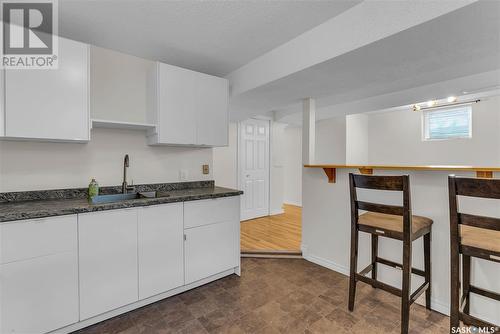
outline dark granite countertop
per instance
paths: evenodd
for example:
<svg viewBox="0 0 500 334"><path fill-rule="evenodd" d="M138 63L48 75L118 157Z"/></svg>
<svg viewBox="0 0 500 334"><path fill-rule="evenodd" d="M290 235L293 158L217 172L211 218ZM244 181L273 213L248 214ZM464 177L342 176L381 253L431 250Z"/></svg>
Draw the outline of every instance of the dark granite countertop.
<svg viewBox="0 0 500 334"><path fill-rule="evenodd" d="M16 197L17 200L4 201L0 201L0 223L10 221L48 217L116 209L145 206L168 203L189 201L241 195L243 191L214 186L213 183L196 187L171 187L174 189L162 189L162 192L168 193L169 197L135 199L110 203L94 204L89 204L86 198L81 198L81 195L55 198L49 194L46 199L40 199L40 192L36 192L37 194L36 199L26 200L21 196ZM59 190L58 194L71 190ZM146 185L142 187L151 188Z"/></svg>

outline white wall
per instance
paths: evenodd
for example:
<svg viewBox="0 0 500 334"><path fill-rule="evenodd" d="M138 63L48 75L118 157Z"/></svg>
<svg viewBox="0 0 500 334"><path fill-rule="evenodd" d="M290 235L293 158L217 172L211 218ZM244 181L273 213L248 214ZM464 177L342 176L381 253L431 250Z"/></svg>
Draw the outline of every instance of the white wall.
<svg viewBox="0 0 500 334"><path fill-rule="evenodd" d="M16 142L0 142L0 170L2 175L0 186L0 192L14 191L79 187L86 187L93 176L102 185L120 185L122 181L123 165L123 158L125 154L130 154L129 183L132 179L136 183L171 182L180 181L178 172L182 169L188 170L190 180L211 180L214 174L202 175L202 164L212 165L212 148L202 148L155 147L147 145L145 133L141 131L120 130L114 129L93 129L91 142L87 144Z"/></svg>
<svg viewBox="0 0 500 334"><path fill-rule="evenodd" d="M302 149L302 128L298 127L287 127L284 132L285 143L284 173L284 203L300 206L302 205Z"/></svg>
<svg viewBox="0 0 500 334"><path fill-rule="evenodd" d="M229 137L228 146L224 147L217 147L213 149L213 171L214 179L218 186L226 187L236 189L238 188L238 169L237 171L238 159L237 153L238 151L238 124L232 121L229 125Z"/></svg>
<svg viewBox="0 0 500 334"><path fill-rule="evenodd" d="M13 191L78 187L86 187L92 177L96 177L100 185L119 185L122 181L122 167L124 154L130 154L129 183L131 179L136 183L163 182L178 182L180 169L188 170L190 180L205 180L213 178L213 174L202 175L202 164L212 165L212 148L151 147L146 144L145 132L141 131L98 129L94 129L91 134L92 138L89 144L18 142L0 141L0 192ZM144 122L146 106L144 79L148 68L153 62L107 50L93 48L91 63L93 100L91 114L95 117L110 119Z"/></svg>
<svg viewBox="0 0 500 334"><path fill-rule="evenodd" d="M368 163L369 157L368 145L369 143L369 129L368 114L354 114L346 116L346 164L364 164Z"/></svg>
<svg viewBox="0 0 500 334"><path fill-rule="evenodd" d="M315 161L316 164L326 163L331 164L345 164L346 150L345 138L346 136L346 119L344 116L340 116L316 122L316 135L315 146L316 144Z"/></svg>
<svg viewBox="0 0 500 334"><path fill-rule="evenodd" d="M447 164L489 166L497 166L500 162L500 133L498 124L500 124L500 97L493 97L472 106L472 138L436 141L422 141L421 113L410 111L412 110L369 114L365 117L354 119L352 115L347 123L352 126L348 129L348 156L352 163L389 164ZM364 141L365 145L349 140L358 134L356 127L368 129L368 138ZM368 151L368 159L364 162L362 156Z"/></svg>
<svg viewBox="0 0 500 334"><path fill-rule="evenodd" d="M146 114L148 78L148 74L156 64L152 61L128 55L107 49L91 46L91 118L122 121L129 122L146 123L147 118Z"/></svg>
<svg viewBox="0 0 500 334"><path fill-rule="evenodd" d="M270 172L270 214L272 215L279 214L284 212L283 208L285 187L285 177L284 173L285 165L285 129L287 124L276 122L271 122L271 129Z"/></svg>

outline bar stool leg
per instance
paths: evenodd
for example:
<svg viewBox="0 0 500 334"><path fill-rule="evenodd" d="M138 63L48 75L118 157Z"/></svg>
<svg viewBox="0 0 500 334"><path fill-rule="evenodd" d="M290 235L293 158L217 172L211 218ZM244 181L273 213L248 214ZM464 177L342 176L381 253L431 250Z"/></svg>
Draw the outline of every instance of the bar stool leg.
<svg viewBox="0 0 500 334"><path fill-rule="evenodd" d="M349 302L348 309L353 312L354 306L357 280L356 279L357 267L358 247L359 233L357 228L354 224L351 229L351 248L350 271L349 294Z"/></svg>
<svg viewBox="0 0 500 334"><path fill-rule="evenodd" d="M450 333L452 333L454 328L456 330L460 325L459 314L460 292L460 284L459 280L460 262L459 260L460 256L458 248L458 243L454 242L452 238L451 249L451 263L450 284L450 292L451 296L450 301Z"/></svg>
<svg viewBox="0 0 500 334"><path fill-rule="evenodd" d="M431 233L429 232L428 234L424 235L424 259L425 279L426 281L429 285L425 293L426 295L426 308L431 311Z"/></svg>
<svg viewBox="0 0 500 334"><path fill-rule="evenodd" d="M373 234L371 235L372 253L372 268L371 275L372 279L376 280L377 278L377 264L376 260L378 256L378 235ZM371 286L374 288L375 288L375 286Z"/></svg>
<svg viewBox="0 0 500 334"><path fill-rule="evenodd" d="M463 281L462 285L463 295L465 295L465 305L463 311L465 314L469 314L470 308L470 284L471 262L471 257L467 255L462 255L462 271Z"/></svg>
<svg viewBox="0 0 500 334"><path fill-rule="evenodd" d="M411 240L403 240L403 261L402 294L401 321L401 334L407 334L409 329L410 300L411 274L411 258L412 260Z"/></svg>

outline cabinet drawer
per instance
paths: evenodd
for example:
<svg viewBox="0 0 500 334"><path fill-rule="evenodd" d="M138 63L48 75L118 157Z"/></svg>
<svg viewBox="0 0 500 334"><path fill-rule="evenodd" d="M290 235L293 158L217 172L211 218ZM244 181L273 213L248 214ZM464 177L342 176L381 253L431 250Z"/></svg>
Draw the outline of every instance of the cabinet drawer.
<svg viewBox="0 0 500 334"><path fill-rule="evenodd" d="M184 228L189 228L227 221L239 221L239 196L233 196L235 197L220 198L187 202L184 205Z"/></svg>
<svg viewBox="0 0 500 334"><path fill-rule="evenodd" d="M4 223L0 225L0 263L6 263L65 252L77 250L77 215L64 216L29 220L16 221L9 223Z"/></svg>

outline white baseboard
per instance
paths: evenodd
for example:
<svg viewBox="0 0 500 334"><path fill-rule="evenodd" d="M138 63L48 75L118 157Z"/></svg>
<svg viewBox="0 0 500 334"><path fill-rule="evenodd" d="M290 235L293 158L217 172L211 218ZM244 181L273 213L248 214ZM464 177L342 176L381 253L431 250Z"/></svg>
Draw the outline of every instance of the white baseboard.
<svg viewBox="0 0 500 334"><path fill-rule="evenodd" d="M282 209L278 209L276 210L272 210L270 211L270 215L276 215L283 214L284 212L284 210Z"/></svg>
<svg viewBox="0 0 500 334"><path fill-rule="evenodd" d="M286 204L295 206L302 207L302 203L298 203L290 201L286 201L286 202L283 203Z"/></svg>
<svg viewBox="0 0 500 334"><path fill-rule="evenodd" d="M303 245L301 247L303 254L303 258L311 262L327 268L342 274L349 276L349 268L337 264L332 261L310 254L307 251L307 246Z"/></svg>
<svg viewBox="0 0 500 334"><path fill-rule="evenodd" d="M431 303L432 307L431 307L433 310L445 315L449 316L450 312L450 308L449 304L445 304L433 298L431 298Z"/></svg>

